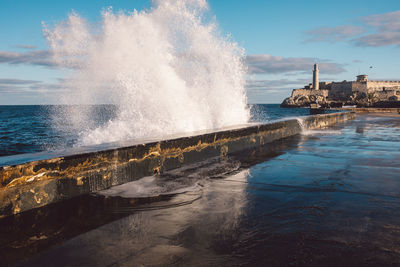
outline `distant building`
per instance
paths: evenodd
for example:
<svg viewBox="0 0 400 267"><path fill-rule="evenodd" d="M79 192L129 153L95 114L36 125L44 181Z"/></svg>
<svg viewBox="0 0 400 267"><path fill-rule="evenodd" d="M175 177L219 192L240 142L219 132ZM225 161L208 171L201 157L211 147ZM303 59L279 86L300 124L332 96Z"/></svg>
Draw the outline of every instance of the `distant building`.
<svg viewBox="0 0 400 267"><path fill-rule="evenodd" d="M390 96L400 95L400 81L374 81L368 80L368 76L364 74L365 75L358 75L356 81L328 82L320 83L319 88L321 89L328 90L328 96L334 100L344 100L356 93L364 93L369 94L374 93L377 95L385 95Z"/></svg>
<svg viewBox="0 0 400 267"><path fill-rule="evenodd" d="M357 80L355 81L360 82L367 82L368 80L368 79L367 75L360 75L356 76L357 78Z"/></svg>
<svg viewBox="0 0 400 267"><path fill-rule="evenodd" d="M314 64L312 83L307 85L300 89L294 89L291 96L283 101L282 106L309 106L309 104L317 102L320 103L341 102L344 104L353 104L372 105L376 102L389 101L399 101L400 97L400 81L375 81L369 80L367 75L358 75L355 81L329 82L319 82L319 73L318 64Z"/></svg>

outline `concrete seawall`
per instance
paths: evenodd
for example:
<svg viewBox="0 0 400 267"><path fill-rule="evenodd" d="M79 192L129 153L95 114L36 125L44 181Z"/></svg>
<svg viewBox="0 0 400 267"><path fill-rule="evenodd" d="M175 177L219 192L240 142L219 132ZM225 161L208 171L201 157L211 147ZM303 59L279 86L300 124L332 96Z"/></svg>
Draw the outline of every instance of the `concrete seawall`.
<svg viewBox="0 0 400 267"><path fill-rule="evenodd" d="M186 165L202 161L209 158L224 157L266 144L273 141L301 133L303 127L307 129L312 129L325 127L354 118L355 114L351 112L342 112L304 117L301 121L294 119L265 124L249 125L238 128L230 128L213 131L205 131L193 133L182 137L172 137L162 141L148 140L141 140L133 142L116 143L105 145L74 149L62 152L42 153L4 157L0 158L0 217L18 213L77 196L94 192L138 179L142 177L159 173Z"/></svg>
<svg viewBox="0 0 400 267"><path fill-rule="evenodd" d="M348 111L352 111L358 113L392 113L399 114L400 112L400 108L376 108L370 107L372 108L337 108L333 110Z"/></svg>

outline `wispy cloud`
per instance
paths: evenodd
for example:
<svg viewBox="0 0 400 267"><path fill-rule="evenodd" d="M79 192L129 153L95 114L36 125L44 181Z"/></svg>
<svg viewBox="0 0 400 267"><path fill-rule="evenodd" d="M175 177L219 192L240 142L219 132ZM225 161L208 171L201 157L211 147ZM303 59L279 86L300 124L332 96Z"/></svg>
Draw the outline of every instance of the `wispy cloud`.
<svg viewBox="0 0 400 267"><path fill-rule="evenodd" d="M383 14L373 15L362 18L363 22L370 27L374 28L376 32L362 36L351 41L358 46L370 46L374 47L396 45L394 46L400 47L400 10L398 11Z"/></svg>
<svg viewBox="0 0 400 267"><path fill-rule="evenodd" d="M26 52L20 53L16 52L0 51L0 63L17 64L39 65L40 66L54 67L55 63L51 60L51 56L49 51L45 50L35 50L33 51Z"/></svg>
<svg viewBox="0 0 400 267"><path fill-rule="evenodd" d="M346 40L347 38L359 35L365 33L366 30L362 27L350 25L343 25L345 26L331 27L322 27L307 31L305 33L307 37L305 42L330 42L332 43Z"/></svg>
<svg viewBox="0 0 400 267"><path fill-rule="evenodd" d="M299 78L299 79L292 80L286 79L282 79L260 80L247 80L246 83L246 88L249 90L263 90L263 91L280 89L289 87L293 87L293 85L302 85L310 83L310 79Z"/></svg>
<svg viewBox="0 0 400 267"><path fill-rule="evenodd" d="M32 80L16 79L10 78L6 78L4 79L0 78L0 85L24 85L35 84L42 83L42 81Z"/></svg>
<svg viewBox="0 0 400 267"><path fill-rule="evenodd" d="M331 62L327 60L315 58L301 57L288 57L272 56L268 54L261 54L257 55L248 55L246 58L246 62L249 68L249 72L252 74L266 74L289 73L294 72L309 73L311 70L314 63L318 62L320 67L320 72L328 74L337 74L341 73L346 72L342 64Z"/></svg>
<svg viewBox="0 0 400 267"><path fill-rule="evenodd" d="M357 46L374 46L372 47L387 46L394 45L398 47L400 47L400 32L379 32L381 33L370 34L357 38L351 41Z"/></svg>
<svg viewBox="0 0 400 267"><path fill-rule="evenodd" d="M11 78L0 78L0 92L3 93L14 93L12 94L19 93L57 93L61 91L68 90L60 84L43 83L42 81L34 80L15 79Z"/></svg>
<svg viewBox="0 0 400 267"><path fill-rule="evenodd" d="M398 47L400 47L400 32L381 32L383 33L370 34L353 40L353 43L357 46L361 46L365 47L370 46L374 47L387 46L394 45Z"/></svg>
<svg viewBox="0 0 400 267"><path fill-rule="evenodd" d="M28 49L36 49L37 47L37 46L25 44L18 44L11 47L17 48Z"/></svg>
<svg viewBox="0 0 400 267"><path fill-rule="evenodd" d="M382 14L379 14L367 16L361 19L362 21L368 25L378 29L382 31L400 31L400 10L396 11Z"/></svg>
<svg viewBox="0 0 400 267"><path fill-rule="evenodd" d="M400 10L381 14L377 14L363 17L358 20L363 26L348 25L333 27L321 27L305 32L306 38L306 42L333 42L346 41L356 46L371 47L392 46L392 45L400 48Z"/></svg>

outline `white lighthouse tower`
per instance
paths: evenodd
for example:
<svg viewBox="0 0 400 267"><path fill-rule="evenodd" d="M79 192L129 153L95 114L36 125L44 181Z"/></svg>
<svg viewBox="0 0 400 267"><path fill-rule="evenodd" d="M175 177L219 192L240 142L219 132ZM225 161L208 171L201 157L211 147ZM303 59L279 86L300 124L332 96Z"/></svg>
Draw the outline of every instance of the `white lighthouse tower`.
<svg viewBox="0 0 400 267"><path fill-rule="evenodd" d="M319 90L319 73L318 64L314 64L313 77L313 89L315 90Z"/></svg>

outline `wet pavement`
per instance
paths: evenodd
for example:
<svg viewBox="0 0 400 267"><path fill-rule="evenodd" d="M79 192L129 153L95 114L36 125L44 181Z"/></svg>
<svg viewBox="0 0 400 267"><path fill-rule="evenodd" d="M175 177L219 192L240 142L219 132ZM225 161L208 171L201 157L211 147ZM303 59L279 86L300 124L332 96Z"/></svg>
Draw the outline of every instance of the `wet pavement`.
<svg viewBox="0 0 400 267"><path fill-rule="evenodd" d="M400 260L400 115L357 115L356 119L327 129L306 132L233 157L220 160L213 160L167 173L157 177L151 177L96 195L84 196L50 206L0 220L0 265L43 266L264 266L399 266Z"/></svg>

